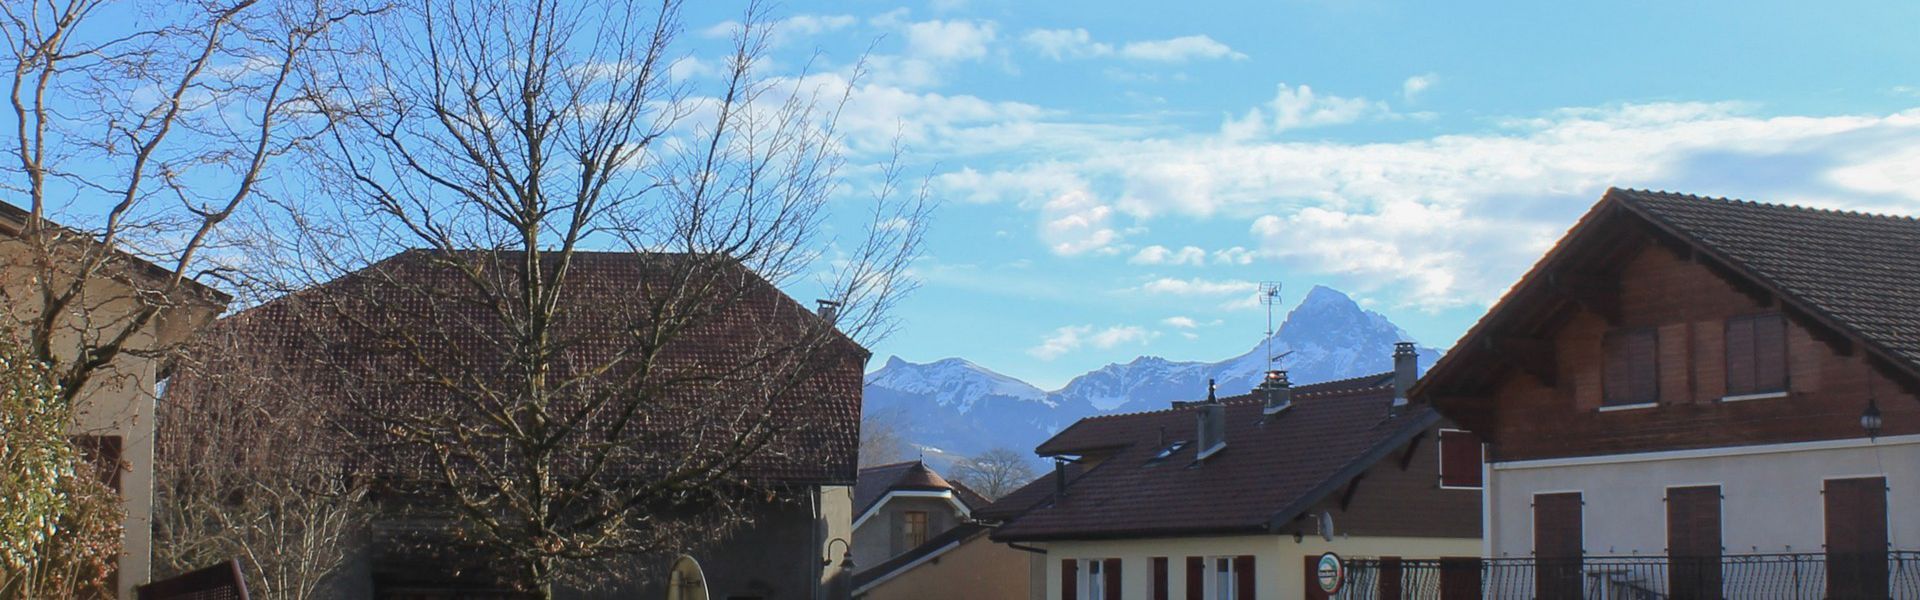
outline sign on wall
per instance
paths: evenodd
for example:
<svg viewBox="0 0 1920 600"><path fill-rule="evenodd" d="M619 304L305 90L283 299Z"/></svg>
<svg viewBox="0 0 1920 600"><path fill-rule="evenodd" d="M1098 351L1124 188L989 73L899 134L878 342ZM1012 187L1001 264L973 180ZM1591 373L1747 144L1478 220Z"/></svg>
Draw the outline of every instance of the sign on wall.
<svg viewBox="0 0 1920 600"><path fill-rule="evenodd" d="M1317 577L1321 590L1330 595L1338 593L1343 585L1346 578L1346 570L1344 564L1338 555L1332 552L1328 552L1321 555L1317 563Z"/></svg>

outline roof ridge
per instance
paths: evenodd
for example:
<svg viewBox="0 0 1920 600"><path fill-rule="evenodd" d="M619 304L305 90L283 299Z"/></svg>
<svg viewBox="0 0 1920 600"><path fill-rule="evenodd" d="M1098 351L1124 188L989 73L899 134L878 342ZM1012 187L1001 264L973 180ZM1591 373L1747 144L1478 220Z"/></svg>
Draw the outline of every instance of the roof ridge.
<svg viewBox="0 0 1920 600"><path fill-rule="evenodd" d="M860 467L859 471L863 472L871 470L875 470L885 468L896 467L923 462L923 459L917 459L913 460L907 460L877 465Z"/></svg>
<svg viewBox="0 0 1920 600"><path fill-rule="evenodd" d="M1789 210L1821 214L1913 222L1920 221L1920 217L1912 215L1902 215L1818 207L1787 203L1765 202L1720 196L1707 196L1673 191L1630 188L1612 188L1630 195L1653 195L1697 201L1713 202L1767 209Z"/></svg>
<svg viewBox="0 0 1920 600"><path fill-rule="evenodd" d="M1316 396L1340 392L1367 391L1391 387L1391 383L1370 386L1334 387L1340 384L1350 384L1364 380L1392 375L1391 370L1382 372L1293 386L1297 398L1304 396ZM1170 406L1158 409L1090 415L1080 420L1103 419L1165 413L1186 409L1190 406ZM1250 392L1218 399L1221 404L1236 403L1244 401L1255 402L1261 401ZM1203 402L1199 401L1176 400L1172 402Z"/></svg>

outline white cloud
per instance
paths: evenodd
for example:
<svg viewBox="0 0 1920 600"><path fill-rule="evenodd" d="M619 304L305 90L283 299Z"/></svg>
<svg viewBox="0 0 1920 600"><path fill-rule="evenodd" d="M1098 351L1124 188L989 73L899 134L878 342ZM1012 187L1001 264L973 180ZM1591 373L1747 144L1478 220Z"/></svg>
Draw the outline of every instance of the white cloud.
<svg viewBox="0 0 1920 600"><path fill-rule="evenodd" d="M1198 327L1198 323L1194 319L1184 316L1173 316L1162 320L1162 323L1168 326L1185 329L1192 329Z"/></svg>
<svg viewBox="0 0 1920 600"><path fill-rule="evenodd" d="M1191 35L1162 40L1130 42L1121 47L1119 54L1123 57L1137 60L1174 63L1185 62L1196 59L1223 59L1242 60L1248 58L1245 54L1235 51L1230 47L1205 35Z"/></svg>
<svg viewBox="0 0 1920 600"><path fill-rule="evenodd" d="M1248 56L1206 35L1193 35L1166 39L1128 42L1117 47L1108 43L1096 41L1086 29L1043 29L1029 30L1021 39L1041 55L1054 60L1079 59L1113 56L1136 61L1170 63L1180 63L1196 60L1219 59L1243 60Z"/></svg>
<svg viewBox="0 0 1920 600"><path fill-rule="evenodd" d="M1110 246L1119 239L1119 234L1110 223L1113 209L1097 200L1084 187L1064 190L1046 203L1041 211L1042 219L1039 238L1056 254L1070 256L1089 252L1108 253L1116 251Z"/></svg>
<svg viewBox="0 0 1920 600"><path fill-rule="evenodd" d="M1109 349L1123 345L1143 345L1158 335L1138 326L1112 326L1100 328L1090 325L1077 325L1057 328L1043 339L1040 344L1027 350L1028 354L1042 360L1050 360L1084 347L1091 347L1099 349Z"/></svg>
<svg viewBox="0 0 1920 600"><path fill-rule="evenodd" d="M1158 245L1152 245L1143 248L1127 261L1132 264L1151 265L1192 265L1197 266L1205 264L1207 254L1203 249L1192 246L1186 246L1177 250Z"/></svg>
<svg viewBox="0 0 1920 600"><path fill-rule="evenodd" d="M932 20L907 24L906 30L908 55L932 60L951 61L977 59L986 56L990 45L997 37L997 25L991 21L949 20Z"/></svg>
<svg viewBox="0 0 1920 600"><path fill-rule="evenodd" d="M1110 44L1095 42L1087 29L1041 29L1031 30L1022 36L1023 41L1034 48L1042 55L1055 60L1098 57L1112 54L1113 48Z"/></svg>
<svg viewBox="0 0 1920 600"><path fill-rule="evenodd" d="M1357 97L1346 97L1316 94L1309 85L1290 86L1283 83L1277 85L1276 95L1264 108L1252 108L1239 120L1229 116L1222 126L1222 136L1231 140L1243 140L1256 137L1268 131L1276 133L1296 129L1353 123L1365 118L1391 116L1392 112L1384 103Z"/></svg>
<svg viewBox="0 0 1920 600"><path fill-rule="evenodd" d="M1244 265L1251 264L1256 253L1240 246L1233 247L1214 251L1212 255L1215 264Z"/></svg>
<svg viewBox="0 0 1920 600"><path fill-rule="evenodd" d="M1158 278L1148 282L1132 290L1150 294L1185 296L1215 296L1257 292L1259 286L1254 282L1239 280L1211 280L1200 278L1183 279L1175 278Z"/></svg>
<svg viewBox="0 0 1920 600"><path fill-rule="evenodd" d="M1412 102L1420 95L1435 84L1438 80L1438 76L1432 73L1408 77L1402 84L1402 98L1408 102Z"/></svg>
<svg viewBox="0 0 1920 600"><path fill-rule="evenodd" d="M1308 273L1339 275L1355 289L1393 305L1432 309L1490 303L1610 186L1663 188L1765 201L1912 214L1920 208L1920 109L1887 115L1755 116L1747 106L1723 103L1665 103L1565 109L1500 123L1494 130L1391 142L1241 140L1225 137L1157 137L1090 144L1040 165L971 175L981 182L1002 182L974 191L976 202L1025 197L1013 182L1068 178L1086 190L1085 203L1103 202L1112 209L1104 218L1138 227L1159 219L1181 219L1244 231L1249 243L1210 256L1215 262L1244 263L1259 257ZM1205 289L1191 281L1169 279L1138 291ZM1245 294L1232 307L1255 306L1251 283L1242 282Z"/></svg>
<svg viewBox="0 0 1920 600"><path fill-rule="evenodd" d="M777 47L793 41L835 31L858 24L858 19L849 15L822 15L802 14L775 21L764 25L768 28L768 45ZM710 38L726 38L734 36L742 26L741 22L729 20L720 22L708 27L700 32L702 36Z"/></svg>

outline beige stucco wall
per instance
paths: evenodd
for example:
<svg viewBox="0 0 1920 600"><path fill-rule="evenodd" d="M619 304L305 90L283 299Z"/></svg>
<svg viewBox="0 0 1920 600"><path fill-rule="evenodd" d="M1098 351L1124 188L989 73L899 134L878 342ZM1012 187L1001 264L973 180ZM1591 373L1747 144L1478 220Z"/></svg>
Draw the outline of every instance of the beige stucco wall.
<svg viewBox="0 0 1920 600"><path fill-rule="evenodd" d="M931 559L871 587L857 597L863 600L1018 600L1028 597L1030 573L1033 564L1028 553L992 542L984 532Z"/></svg>
<svg viewBox="0 0 1920 600"><path fill-rule="evenodd" d="M1150 592L1152 557L1167 557L1169 561L1169 589L1178 597L1186 584L1185 560L1192 556L1209 557L1251 555L1255 557L1255 588L1258 599L1271 600L1301 597L1306 582L1304 571L1305 558L1331 551L1346 557L1400 556L1409 557L1476 556L1482 550L1479 538L1430 538L1336 537L1331 543L1310 535L1297 542L1291 536L1251 535L1235 536L1099 541L1057 541L1047 544L1045 590L1047 600L1062 600L1059 582L1061 560L1121 558L1124 598L1152 598Z"/></svg>
<svg viewBox="0 0 1920 600"><path fill-rule="evenodd" d="M832 597L832 591L850 586L852 573L842 568L844 556L848 551L853 537L852 486L821 486L819 490L821 539L820 557L826 566L820 573L820 588L815 597Z"/></svg>
<svg viewBox="0 0 1920 600"><path fill-rule="evenodd" d="M159 365L153 358L121 353L108 367L97 372L78 396L73 435L120 436L126 471L121 474L121 493L125 532L118 567L118 598L134 598L133 587L150 579L155 439L154 414ZM98 277L86 286L81 299L69 310L54 341L57 352L72 360L85 340L97 346L100 337L118 333L135 309L133 287L121 281ZM7 316L14 324L38 318L41 305L27 246L15 240L0 242L0 293L5 296ZM133 336L125 346L130 349L149 349L177 343L192 331L211 321L220 308L198 303L190 308L172 309Z"/></svg>

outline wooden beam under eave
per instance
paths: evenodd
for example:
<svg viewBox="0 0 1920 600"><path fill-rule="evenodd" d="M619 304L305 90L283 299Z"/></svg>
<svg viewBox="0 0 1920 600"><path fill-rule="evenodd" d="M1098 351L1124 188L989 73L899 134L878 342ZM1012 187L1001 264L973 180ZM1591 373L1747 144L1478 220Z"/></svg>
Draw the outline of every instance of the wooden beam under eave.
<svg viewBox="0 0 1920 600"><path fill-rule="evenodd" d="M1618 325L1621 317L1620 286L1616 278L1590 273L1556 271L1547 274L1548 287L1556 293L1605 319L1609 324Z"/></svg>
<svg viewBox="0 0 1920 600"><path fill-rule="evenodd" d="M1356 493L1358 485L1365 476L1364 471L1349 481L1339 503L1340 508L1343 512L1347 510Z"/></svg>
<svg viewBox="0 0 1920 600"><path fill-rule="evenodd" d="M1825 344L1838 356L1849 357L1854 354L1855 345L1851 337L1847 333L1839 331L1812 315L1791 305L1787 305L1783 312L1795 323L1799 325L1809 333L1811 337Z"/></svg>
<svg viewBox="0 0 1920 600"><path fill-rule="evenodd" d="M1551 340L1522 337L1491 335L1484 338L1485 349L1500 360L1516 367L1529 374L1545 387L1555 387L1557 379L1557 366L1556 347Z"/></svg>

